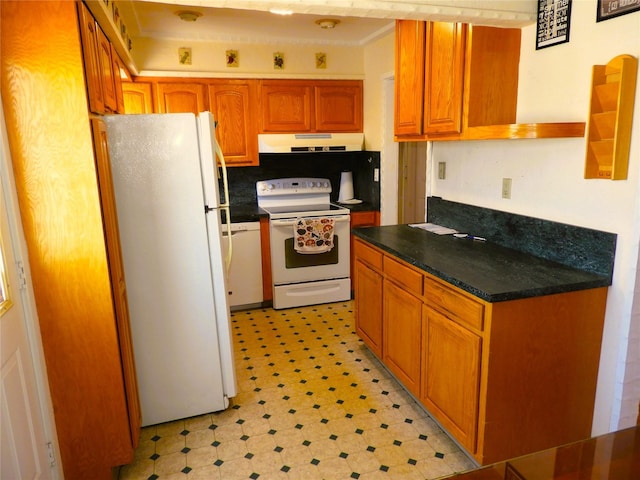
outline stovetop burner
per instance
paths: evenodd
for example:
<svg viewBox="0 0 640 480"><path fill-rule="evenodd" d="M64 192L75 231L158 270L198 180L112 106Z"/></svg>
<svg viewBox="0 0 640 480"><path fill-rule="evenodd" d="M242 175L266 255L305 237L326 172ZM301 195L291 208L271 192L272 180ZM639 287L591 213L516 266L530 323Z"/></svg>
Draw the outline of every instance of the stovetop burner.
<svg viewBox="0 0 640 480"><path fill-rule="evenodd" d="M306 216L344 215L349 213L348 209L330 202L331 184L328 179L320 178L286 178L261 181L256 183L258 206L267 212L272 219Z"/></svg>

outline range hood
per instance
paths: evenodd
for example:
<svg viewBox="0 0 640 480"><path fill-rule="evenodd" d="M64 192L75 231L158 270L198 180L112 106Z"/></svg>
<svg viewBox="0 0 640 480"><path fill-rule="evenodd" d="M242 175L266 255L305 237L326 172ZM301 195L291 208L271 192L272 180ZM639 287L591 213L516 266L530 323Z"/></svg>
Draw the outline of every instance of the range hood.
<svg viewBox="0 0 640 480"><path fill-rule="evenodd" d="M258 145L259 153L296 153L319 152L330 152L361 151L363 147L364 136L363 133L307 133L303 134L258 134Z"/></svg>

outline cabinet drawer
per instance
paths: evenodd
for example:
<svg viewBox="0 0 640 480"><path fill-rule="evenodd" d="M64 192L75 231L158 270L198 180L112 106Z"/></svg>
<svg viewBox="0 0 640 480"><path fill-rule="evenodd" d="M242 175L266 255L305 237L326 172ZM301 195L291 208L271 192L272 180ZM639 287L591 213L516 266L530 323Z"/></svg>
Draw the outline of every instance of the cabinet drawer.
<svg viewBox="0 0 640 480"><path fill-rule="evenodd" d="M354 246L355 258L360 260L379 270L382 270L382 260L383 254L380 252L368 246L360 241L356 241Z"/></svg>
<svg viewBox="0 0 640 480"><path fill-rule="evenodd" d="M385 256L383 260L383 269L386 275L396 282L407 287L408 290L418 295L422 294L422 283L423 275L397 261Z"/></svg>
<svg viewBox="0 0 640 480"><path fill-rule="evenodd" d="M479 330L483 330L483 321L484 305L474 301L428 278L424 278L424 296L429 302L441 307L454 315L452 319L463 325Z"/></svg>

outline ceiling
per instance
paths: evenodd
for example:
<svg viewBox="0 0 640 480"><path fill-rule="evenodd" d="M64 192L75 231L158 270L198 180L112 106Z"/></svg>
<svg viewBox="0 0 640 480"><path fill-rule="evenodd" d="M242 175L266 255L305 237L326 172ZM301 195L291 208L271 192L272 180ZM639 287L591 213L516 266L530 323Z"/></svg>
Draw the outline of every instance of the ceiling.
<svg viewBox="0 0 640 480"><path fill-rule="evenodd" d="M140 38L249 43L263 43L349 45L354 46L365 45L392 30L395 18L411 18L441 20L456 20L488 25L520 27L534 22L537 0L360 0L300 0L296 2L279 0L167 0L163 3L146 0L137 0L120 3L122 16L126 21L130 35L133 39ZM202 14L195 22L182 21L175 13L184 10L197 12ZM327 18L336 19L340 22L332 29L322 29L315 21ZM286 8L296 13L284 16L270 13L269 8Z"/></svg>

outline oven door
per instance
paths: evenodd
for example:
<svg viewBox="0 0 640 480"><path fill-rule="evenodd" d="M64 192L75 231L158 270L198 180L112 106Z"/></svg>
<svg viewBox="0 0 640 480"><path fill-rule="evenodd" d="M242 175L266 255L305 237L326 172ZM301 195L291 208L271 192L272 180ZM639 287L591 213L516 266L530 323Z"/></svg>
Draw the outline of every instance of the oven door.
<svg viewBox="0 0 640 480"><path fill-rule="evenodd" d="M298 218L284 219L270 219L270 241L272 276L274 285L278 285L308 282L320 280L343 278L348 278L350 274L350 214L326 217L334 219L334 245L331 250L321 253L298 253L294 247L294 226Z"/></svg>

